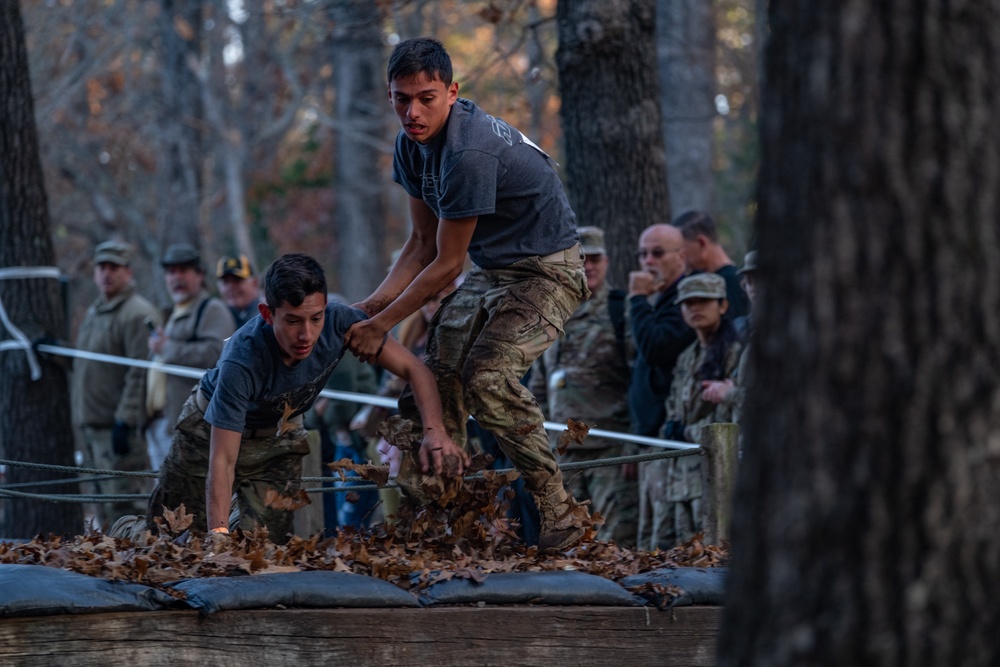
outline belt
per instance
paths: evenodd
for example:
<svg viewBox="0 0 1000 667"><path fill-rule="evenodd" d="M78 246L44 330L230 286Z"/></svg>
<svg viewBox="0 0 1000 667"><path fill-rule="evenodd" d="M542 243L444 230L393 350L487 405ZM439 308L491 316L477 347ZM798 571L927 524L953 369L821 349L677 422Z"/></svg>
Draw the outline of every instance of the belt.
<svg viewBox="0 0 1000 667"><path fill-rule="evenodd" d="M580 260L583 256L582 248L579 242L570 247L545 256L538 257L542 263L572 263Z"/></svg>

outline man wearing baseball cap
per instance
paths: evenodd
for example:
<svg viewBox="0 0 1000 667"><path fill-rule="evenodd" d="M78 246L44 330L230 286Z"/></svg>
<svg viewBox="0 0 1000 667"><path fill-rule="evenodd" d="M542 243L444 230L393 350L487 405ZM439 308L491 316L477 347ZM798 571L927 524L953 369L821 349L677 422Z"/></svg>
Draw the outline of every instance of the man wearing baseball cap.
<svg viewBox="0 0 1000 667"><path fill-rule="evenodd" d="M74 364L72 399L73 420L78 432L85 466L106 469L137 471L148 469L145 445L142 440L142 429L146 421L144 405L146 374L144 369L88 359L77 359ZM93 276L99 295L86 312L77 336L77 349L85 351L143 360L148 358L147 344L148 325L157 326L161 317L153 304L135 291L131 265L132 249L126 242L111 240L100 244L95 248ZM146 492L142 478L115 478L87 483L85 493L129 494ZM100 528L108 518L142 509L143 502L98 503L93 508L94 519Z"/></svg>
<svg viewBox="0 0 1000 667"><path fill-rule="evenodd" d="M242 254L237 256L224 256L219 259L216 268L217 287L222 300L226 303L233 315L238 329L258 314L258 306L261 301L259 291L258 279L247 256Z"/></svg>

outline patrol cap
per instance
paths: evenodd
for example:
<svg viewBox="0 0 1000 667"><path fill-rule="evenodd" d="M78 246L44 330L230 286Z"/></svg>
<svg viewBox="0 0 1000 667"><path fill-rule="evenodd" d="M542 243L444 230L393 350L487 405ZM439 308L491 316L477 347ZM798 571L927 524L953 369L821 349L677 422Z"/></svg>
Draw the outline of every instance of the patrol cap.
<svg viewBox="0 0 1000 667"><path fill-rule="evenodd" d="M698 273L683 279L678 286L678 294L674 303L679 304L688 299L697 298L717 299L726 298L726 283L722 277L714 273Z"/></svg>
<svg viewBox="0 0 1000 667"><path fill-rule="evenodd" d="M192 264L200 266L201 259L199 251L193 245L186 243L179 243L168 246L161 260L161 265L165 267L173 265Z"/></svg>
<svg viewBox="0 0 1000 667"><path fill-rule="evenodd" d="M99 244L95 249L94 263L98 264L107 262L122 266L129 266L131 261L132 250L130 245L121 241L111 240Z"/></svg>
<svg viewBox="0 0 1000 667"><path fill-rule="evenodd" d="M757 270L757 250L753 250L746 253L744 260L744 266L738 270L739 275Z"/></svg>
<svg viewBox="0 0 1000 667"><path fill-rule="evenodd" d="M217 264L216 277L220 279L227 275L235 276L241 279L247 279L254 275L253 270L247 257L242 254L238 256L224 256L220 258Z"/></svg>
<svg viewBox="0 0 1000 667"><path fill-rule="evenodd" d="M604 231L598 227L594 226L579 227L578 232L583 254L587 255L606 254Z"/></svg>

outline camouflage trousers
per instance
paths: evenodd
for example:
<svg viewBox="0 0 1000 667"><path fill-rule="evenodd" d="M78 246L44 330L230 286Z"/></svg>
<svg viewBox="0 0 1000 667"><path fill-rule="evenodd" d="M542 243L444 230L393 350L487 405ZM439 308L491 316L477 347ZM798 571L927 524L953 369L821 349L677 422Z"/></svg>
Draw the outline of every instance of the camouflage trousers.
<svg viewBox="0 0 1000 667"><path fill-rule="evenodd" d="M639 497L639 485L636 479L629 480L624 478L621 466L603 466L564 473L566 487L578 501L591 500L591 509L601 513L605 520L596 537L601 540L611 540L626 548L634 548L638 529ZM601 460L626 455L625 447L619 445L600 449L570 449L560 457L560 463Z"/></svg>
<svg viewBox="0 0 1000 667"><path fill-rule="evenodd" d="M125 456L114 453L112 442L112 429L84 426L81 430L83 461L83 467L111 470L132 471L142 471L150 469L145 444L140 429L132 429L129 436L130 451ZM110 479L99 479L87 482L81 482L81 491L86 494L147 494L151 483L148 478L116 476ZM95 503L87 508L88 512L93 514L95 524L106 531L120 515L142 513L146 500L139 500L124 500L107 503Z"/></svg>
<svg viewBox="0 0 1000 667"><path fill-rule="evenodd" d="M667 549L688 541L702 529L702 455L692 455L683 457L642 462L639 469L639 514L637 546L642 549Z"/></svg>
<svg viewBox="0 0 1000 667"><path fill-rule="evenodd" d="M300 426L278 437L274 435L276 428L244 432L236 465L233 493L240 512L239 527L247 531L257 526L267 526L270 539L277 543L284 543L293 528L293 511L268 507L265 502L267 491L272 489L281 495L292 495L301 488L302 459L309 451L306 430ZM157 484L150 499L147 517L150 529L154 529L152 518L163 514L164 509L173 510L183 503L187 512L196 516L192 527L202 531L207 530L206 487L209 459L211 426L204 420L204 412L195 390L184 404L174 431L171 448L159 472Z"/></svg>
<svg viewBox="0 0 1000 667"><path fill-rule="evenodd" d="M544 417L534 397L520 381L535 360L558 338L567 319L588 296L579 245L575 246L546 257L531 257L497 270L473 269L456 292L447 297L432 321L428 338L426 363L436 377L442 403L445 426L455 442L466 444L466 423L470 414L496 438L500 447L521 474L527 490L534 495L564 494L560 473L543 427ZM419 416L408 386L399 402L401 414L419 425Z"/></svg>

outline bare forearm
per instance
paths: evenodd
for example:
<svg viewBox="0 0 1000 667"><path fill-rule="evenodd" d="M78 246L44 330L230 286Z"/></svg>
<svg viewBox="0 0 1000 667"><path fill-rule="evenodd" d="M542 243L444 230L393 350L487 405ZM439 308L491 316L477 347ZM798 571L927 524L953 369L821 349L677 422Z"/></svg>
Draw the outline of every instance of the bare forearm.
<svg viewBox="0 0 1000 667"><path fill-rule="evenodd" d="M238 455L241 437L240 433L212 427L209 468L206 480L206 505L208 530L228 527L236 460Z"/></svg>
<svg viewBox="0 0 1000 667"><path fill-rule="evenodd" d="M418 310L445 288L461 274L462 265L436 260L424 269L402 293L371 318L373 324L383 331L388 331L408 316Z"/></svg>

